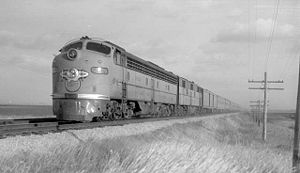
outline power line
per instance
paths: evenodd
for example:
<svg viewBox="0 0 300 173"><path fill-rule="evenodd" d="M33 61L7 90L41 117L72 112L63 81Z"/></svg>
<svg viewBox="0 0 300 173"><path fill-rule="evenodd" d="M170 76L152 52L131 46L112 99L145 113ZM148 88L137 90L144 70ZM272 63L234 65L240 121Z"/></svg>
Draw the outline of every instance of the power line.
<svg viewBox="0 0 300 173"><path fill-rule="evenodd" d="M277 0L276 7L276 11L275 9L274 14L273 19L274 17L272 29L269 39L269 45L268 47L266 60L265 64L265 68L266 72L268 68L268 63L269 59L272 46L273 39L276 26L278 16L279 6L279 1L281 0Z"/></svg>
<svg viewBox="0 0 300 173"><path fill-rule="evenodd" d="M250 67L249 72L250 70L250 75L252 74L251 71L251 67L252 69L251 65L252 55L251 57L250 50L251 52L250 47L251 36L250 31L250 0L247 1L248 13L247 17L248 27L248 45L247 43L248 49L248 58L250 61Z"/></svg>
<svg viewBox="0 0 300 173"><path fill-rule="evenodd" d="M255 0L255 13L254 28L254 43L253 50L252 63L251 61L252 65L252 76L251 76L253 79L254 75L254 65L256 54L256 48L257 44L256 46L257 36L257 22L258 12L257 8L258 4L258 0Z"/></svg>
<svg viewBox="0 0 300 173"><path fill-rule="evenodd" d="M290 52L285 60L285 61L281 74L283 79L285 78L288 71L287 69L288 69L291 64L289 63L291 63L294 56L291 50L291 54ZM291 13L291 16L292 18L296 18L295 13L296 15L296 9L294 8ZM288 50L287 46L285 49L285 52L289 51ZM292 40L296 39L294 38L292 39L290 40ZM295 6L297 6L296 4Z"/></svg>

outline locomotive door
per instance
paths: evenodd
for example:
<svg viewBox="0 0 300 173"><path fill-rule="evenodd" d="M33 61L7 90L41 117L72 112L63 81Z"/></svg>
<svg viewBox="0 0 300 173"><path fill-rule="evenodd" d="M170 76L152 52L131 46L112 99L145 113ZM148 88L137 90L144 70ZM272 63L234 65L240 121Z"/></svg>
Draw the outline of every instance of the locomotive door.
<svg viewBox="0 0 300 173"><path fill-rule="evenodd" d="M126 102L127 98L127 83L126 81L128 77L126 77L127 72L126 67L127 63L126 65L127 62L124 54L122 54L121 57L123 66L121 67L123 67L122 70L122 102Z"/></svg>
<svg viewBox="0 0 300 173"><path fill-rule="evenodd" d="M151 79L151 102L154 103L155 90L154 89L155 86L154 79Z"/></svg>
<svg viewBox="0 0 300 173"><path fill-rule="evenodd" d="M155 107L154 103L155 99L154 101L155 97L155 92L154 88L155 86L154 79L151 78L151 114L154 114L155 112Z"/></svg>
<svg viewBox="0 0 300 173"><path fill-rule="evenodd" d="M190 105L194 104L193 103L193 91L190 91Z"/></svg>
<svg viewBox="0 0 300 173"><path fill-rule="evenodd" d="M122 51L116 48L114 52L113 59L113 66L110 73L112 80L113 78L113 84L115 85L110 86L111 88L110 87L112 94L110 95L114 98L122 101L127 98L127 94L126 77L125 75L127 70L126 69L126 57Z"/></svg>
<svg viewBox="0 0 300 173"><path fill-rule="evenodd" d="M127 94L127 87L126 82L122 82L122 100L126 100Z"/></svg>

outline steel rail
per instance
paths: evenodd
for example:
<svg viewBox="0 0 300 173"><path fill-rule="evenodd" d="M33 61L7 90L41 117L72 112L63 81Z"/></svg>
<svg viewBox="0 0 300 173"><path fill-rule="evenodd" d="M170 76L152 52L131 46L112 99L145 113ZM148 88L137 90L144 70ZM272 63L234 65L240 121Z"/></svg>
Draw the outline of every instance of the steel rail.
<svg viewBox="0 0 300 173"><path fill-rule="evenodd" d="M59 122L40 122L38 123L26 123L12 124L0 125L0 138L2 138L8 136L12 136L19 135L36 133L41 134L53 131L57 131L58 123Z"/></svg>
<svg viewBox="0 0 300 173"><path fill-rule="evenodd" d="M149 122L169 120L176 119L182 119L198 117L206 117L212 115L225 114L229 114L227 113L209 113L198 115L177 116L159 117L147 117L127 119L114 120L110 121L90 122L82 122L60 121L54 121L54 118L34 119L30 120L26 119L25 122L20 119L14 123L0 125L0 139L10 136L24 135L37 134L56 133L68 130L75 129L85 129L100 128L110 126L122 126L128 124L140 123ZM42 120L47 120L51 120L47 122L42 122Z"/></svg>
<svg viewBox="0 0 300 173"><path fill-rule="evenodd" d="M58 120L54 117L49 117L41 118L43 117L39 117L37 118L28 118L12 119L0 119L0 125L13 124L20 124L31 123L46 122L54 122Z"/></svg>

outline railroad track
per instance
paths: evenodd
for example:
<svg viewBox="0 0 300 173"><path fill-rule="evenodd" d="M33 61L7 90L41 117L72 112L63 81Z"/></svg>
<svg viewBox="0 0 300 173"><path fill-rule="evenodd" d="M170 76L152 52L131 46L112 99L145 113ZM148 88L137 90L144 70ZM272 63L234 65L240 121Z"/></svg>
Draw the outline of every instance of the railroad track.
<svg viewBox="0 0 300 173"><path fill-rule="evenodd" d="M38 133L36 134L49 132L54 131L56 131L58 126L58 122L40 122L38 123L22 123L16 124L18 123L12 124L0 125L0 138L2 138L8 136L20 135L27 134Z"/></svg>
<svg viewBox="0 0 300 173"><path fill-rule="evenodd" d="M159 117L154 117L148 118L148 117L128 119L110 121L92 122L80 122L62 121L58 121L54 118L48 118L26 119L18 119L4 120L0 120L0 139L5 138L9 136L26 135L35 134L45 134L50 132L54 133L72 129L85 129L101 127L110 126L120 126L128 124L148 122L167 120L176 119L181 119L195 117L200 117L212 115L213 114L201 114L203 115L191 116L181 116Z"/></svg>

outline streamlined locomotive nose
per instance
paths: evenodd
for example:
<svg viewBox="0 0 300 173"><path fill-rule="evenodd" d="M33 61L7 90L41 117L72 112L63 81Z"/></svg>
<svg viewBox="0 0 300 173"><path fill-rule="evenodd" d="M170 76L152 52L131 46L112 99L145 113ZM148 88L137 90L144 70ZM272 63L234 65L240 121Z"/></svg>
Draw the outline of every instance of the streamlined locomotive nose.
<svg viewBox="0 0 300 173"><path fill-rule="evenodd" d="M105 45L105 43L93 41L89 39L85 38L70 43L63 47L60 54L56 56L53 62L53 111L58 119L69 120L90 121L94 117L102 115L101 111L105 110L105 103L109 98L110 87L109 84L109 77L108 72L111 59L110 51L111 47Z"/></svg>

